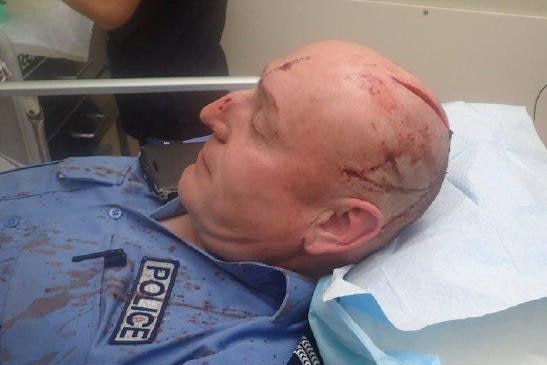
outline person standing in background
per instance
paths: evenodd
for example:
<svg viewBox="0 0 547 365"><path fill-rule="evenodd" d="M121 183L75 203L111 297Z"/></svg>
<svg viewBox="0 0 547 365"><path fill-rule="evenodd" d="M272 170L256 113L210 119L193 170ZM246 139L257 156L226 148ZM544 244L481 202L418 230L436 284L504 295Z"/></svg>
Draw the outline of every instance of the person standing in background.
<svg viewBox="0 0 547 365"><path fill-rule="evenodd" d="M224 76L229 73L224 53L220 43L225 21L227 0L63 0L71 7L95 21L98 26L108 31L108 53L112 78L203 76ZM126 132L143 144L150 138L166 140L182 140L204 135L209 133L207 128L200 122L199 113L202 107L222 96L224 91L204 91L161 94L122 94L116 96L122 125Z"/></svg>

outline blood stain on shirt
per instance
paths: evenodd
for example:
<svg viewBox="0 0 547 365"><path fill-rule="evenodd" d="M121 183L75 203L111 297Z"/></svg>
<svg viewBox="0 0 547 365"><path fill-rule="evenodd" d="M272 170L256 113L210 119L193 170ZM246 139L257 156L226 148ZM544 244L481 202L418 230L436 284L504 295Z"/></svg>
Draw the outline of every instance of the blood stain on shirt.
<svg viewBox="0 0 547 365"><path fill-rule="evenodd" d="M2 233L0 233L0 245L12 242L13 238Z"/></svg>
<svg viewBox="0 0 547 365"><path fill-rule="evenodd" d="M44 365L51 364L58 354L58 352L49 352L41 357L40 359L27 363L27 365Z"/></svg>
<svg viewBox="0 0 547 365"><path fill-rule="evenodd" d="M1 350L0 355L0 362L2 362L3 363L11 360L11 353L7 350L3 349L5 350Z"/></svg>
<svg viewBox="0 0 547 365"><path fill-rule="evenodd" d="M31 318L39 318L44 317L66 306L70 300L70 296L68 290L64 290L50 297L42 297L35 299L27 309L15 317L4 323L3 330L7 331L15 323L19 321Z"/></svg>
<svg viewBox="0 0 547 365"><path fill-rule="evenodd" d="M68 275L70 275L73 279L70 286L68 288L72 289L89 286L89 281L98 274L99 270L97 268L93 267L87 270L74 270L68 271Z"/></svg>

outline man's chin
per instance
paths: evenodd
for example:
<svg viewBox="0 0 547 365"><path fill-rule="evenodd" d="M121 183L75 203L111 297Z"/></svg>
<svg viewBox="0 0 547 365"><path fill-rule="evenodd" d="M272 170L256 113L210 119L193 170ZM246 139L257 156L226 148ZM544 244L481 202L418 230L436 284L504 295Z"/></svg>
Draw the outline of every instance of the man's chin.
<svg viewBox="0 0 547 365"><path fill-rule="evenodd" d="M195 163L185 168L181 175L177 185L177 189L180 201L186 208L189 202L187 198L191 196L191 192L193 191L192 186L192 172L195 167Z"/></svg>

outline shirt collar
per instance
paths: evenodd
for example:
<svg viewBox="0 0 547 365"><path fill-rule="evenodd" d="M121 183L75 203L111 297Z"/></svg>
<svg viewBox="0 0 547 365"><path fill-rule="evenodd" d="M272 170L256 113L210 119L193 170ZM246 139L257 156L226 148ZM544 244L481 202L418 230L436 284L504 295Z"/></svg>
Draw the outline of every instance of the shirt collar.
<svg viewBox="0 0 547 365"><path fill-rule="evenodd" d="M190 245L202 254L242 282L274 300L279 303L279 307L271 319L273 322L290 323L306 316L315 285L315 281L310 280L292 271L272 266L257 262L229 262L218 259L200 248ZM177 197L151 213L149 217L158 221L186 213L186 210Z"/></svg>
<svg viewBox="0 0 547 365"><path fill-rule="evenodd" d="M71 179L85 181L92 181L108 185L120 185L135 163L135 158L129 157L123 157L104 156L100 157L91 157L67 158L59 163L58 172L59 179Z"/></svg>
<svg viewBox="0 0 547 365"><path fill-rule="evenodd" d="M187 211L180 201L178 197L171 200L157 209L150 213L149 217L158 221L170 218L187 213Z"/></svg>
<svg viewBox="0 0 547 365"><path fill-rule="evenodd" d="M310 280L292 271L256 262L228 262L212 258L218 265L247 285L278 302L279 306L277 310L271 318L272 322L288 323L292 323L306 317L310 302L315 286L315 281Z"/></svg>

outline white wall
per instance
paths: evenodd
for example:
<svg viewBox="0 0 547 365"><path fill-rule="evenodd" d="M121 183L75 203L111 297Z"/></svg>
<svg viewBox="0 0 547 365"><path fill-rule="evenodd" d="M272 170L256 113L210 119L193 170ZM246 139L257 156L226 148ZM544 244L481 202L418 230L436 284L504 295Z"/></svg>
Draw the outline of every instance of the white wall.
<svg viewBox="0 0 547 365"><path fill-rule="evenodd" d="M443 101L465 100L471 102L486 102L525 105L531 114L534 101L538 91L547 81L547 17L494 13L461 9L429 8L407 4L366 1L338 0L229 0L227 20L223 41L232 75L257 75L269 61L309 42L325 39L342 39L359 42L383 53L415 74L436 92ZM540 104L536 126L543 139L547 142L547 92ZM430 0L438 4L447 0ZM472 1L459 0L470 5ZM482 0L482 4L495 2ZM536 2L525 2L531 6Z"/></svg>
<svg viewBox="0 0 547 365"><path fill-rule="evenodd" d="M527 15L547 16L547 2L540 0L379 0L375 2L410 4L425 6L442 7L461 9L477 10Z"/></svg>

